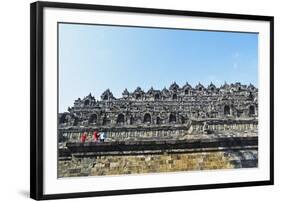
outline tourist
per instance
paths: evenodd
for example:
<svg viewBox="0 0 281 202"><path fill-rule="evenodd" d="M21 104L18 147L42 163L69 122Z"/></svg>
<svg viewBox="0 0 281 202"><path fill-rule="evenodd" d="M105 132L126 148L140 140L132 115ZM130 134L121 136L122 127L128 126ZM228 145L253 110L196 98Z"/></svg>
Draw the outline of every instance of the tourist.
<svg viewBox="0 0 281 202"><path fill-rule="evenodd" d="M81 137L81 139L80 139L83 144L86 140L87 138L87 134L88 133L84 132Z"/></svg>
<svg viewBox="0 0 281 202"><path fill-rule="evenodd" d="M93 138L94 142L98 142L99 138L99 135L97 130L96 129L93 133Z"/></svg>
<svg viewBox="0 0 281 202"><path fill-rule="evenodd" d="M106 133L105 132L101 132L100 135L100 141L103 142L105 141L106 137Z"/></svg>

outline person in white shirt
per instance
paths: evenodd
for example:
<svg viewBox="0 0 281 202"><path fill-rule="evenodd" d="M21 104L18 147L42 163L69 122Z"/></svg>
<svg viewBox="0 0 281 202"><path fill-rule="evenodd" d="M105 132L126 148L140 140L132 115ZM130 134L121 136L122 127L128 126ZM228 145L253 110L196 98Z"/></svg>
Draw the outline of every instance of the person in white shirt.
<svg viewBox="0 0 281 202"><path fill-rule="evenodd" d="M105 132L101 132L100 135L100 141L103 142L105 141L106 137L106 133Z"/></svg>

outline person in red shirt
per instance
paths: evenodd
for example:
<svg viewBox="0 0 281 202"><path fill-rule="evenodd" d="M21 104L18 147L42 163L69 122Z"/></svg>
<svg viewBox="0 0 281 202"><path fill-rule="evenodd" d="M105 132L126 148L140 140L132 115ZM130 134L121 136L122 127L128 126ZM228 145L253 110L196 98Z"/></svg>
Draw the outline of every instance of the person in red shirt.
<svg viewBox="0 0 281 202"><path fill-rule="evenodd" d="M85 131L81 137L81 142L84 143L86 141L87 137L87 135Z"/></svg>
<svg viewBox="0 0 281 202"><path fill-rule="evenodd" d="M98 131L96 129L93 133L93 138L94 142L97 142L99 138Z"/></svg>

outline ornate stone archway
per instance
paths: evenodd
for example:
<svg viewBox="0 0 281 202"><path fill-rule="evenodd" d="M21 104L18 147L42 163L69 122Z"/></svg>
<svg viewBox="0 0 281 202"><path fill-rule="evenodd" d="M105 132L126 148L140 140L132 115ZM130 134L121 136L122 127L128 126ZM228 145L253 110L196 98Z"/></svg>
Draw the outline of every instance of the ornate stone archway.
<svg viewBox="0 0 281 202"><path fill-rule="evenodd" d="M125 118L124 114L118 114L116 122L118 124L124 124L125 120Z"/></svg>
<svg viewBox="0 0 281 202"><path fill-rule="evenodd" d="M148 113L147 112L144 116L143 121L145 123L151 123L151 115Z"/></svg>

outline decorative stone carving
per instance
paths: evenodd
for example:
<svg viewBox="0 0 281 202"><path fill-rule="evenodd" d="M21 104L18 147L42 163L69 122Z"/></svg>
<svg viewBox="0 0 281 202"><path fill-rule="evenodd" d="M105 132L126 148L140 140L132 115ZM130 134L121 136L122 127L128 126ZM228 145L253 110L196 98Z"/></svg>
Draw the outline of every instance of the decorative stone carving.
<svg viewBox="0 0 281 202"><path fill-rule="evenodd" d="M163 125L183 125L190 121L207 120L222 120L229 119L233 120L252 119L257 119L258 115L258 89L251 84L247 86L238 82L233 84L225 84L218 88L212 83L206 88L200 83L194 88L188 83L181 87L174 82L168 89L156 90L151 87L146 93L138 86L134 92L130 92L125 88L121 98L115 98L108 88L101 96L101 100L97 100L90 94L82 99L79 98L75 101L73 106L68 108L68 112L60 113L58 118L59 124L59 129L64 129L68 127L108 127L123 126L121 127L143 126L147 125L160 127Z"/></svg>

